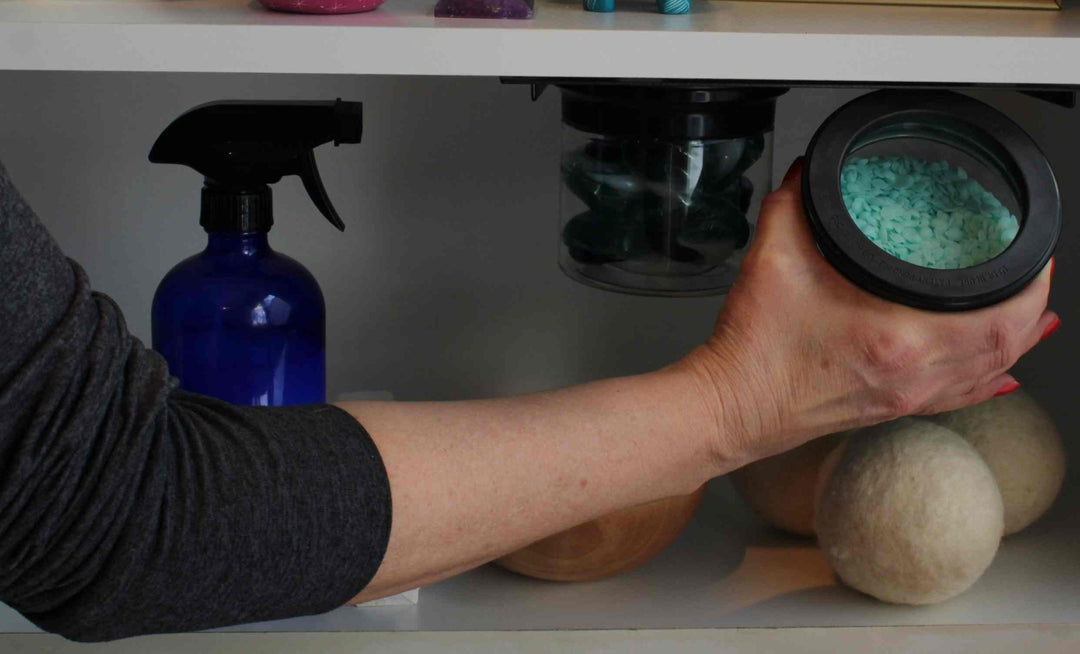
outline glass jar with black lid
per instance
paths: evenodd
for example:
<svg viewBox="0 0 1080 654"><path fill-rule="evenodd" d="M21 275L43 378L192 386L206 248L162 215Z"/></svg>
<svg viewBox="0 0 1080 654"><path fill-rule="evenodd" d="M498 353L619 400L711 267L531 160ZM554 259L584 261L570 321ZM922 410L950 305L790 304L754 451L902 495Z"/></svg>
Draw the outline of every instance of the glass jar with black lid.
<svg viewBox="0 0 1080 654"><path fill-rule="evenodd" d="M1060 232L1062 219L1059 191L1049 163L1030 136L1002 113L975 99L950 91L886 90L862 96L840 108L820 126L808 147L802 181L803 202L818 248L835 268L861 287L884 298L922 309L949 311L974 309L997 303L1017 293L1039 274L1052 256ZM904 257L909 245L897 231L886 233L886 215L879 216L881 228L861 196L874 195L881 214L881 197L903 197L905 202L885 203L885 210L924 212L922 236L932 240L946 228L955 239L983 237L995 219L970 208L969 195L986 199L975 204L998 216L1013 215L1017 226L1001 237L1000 251L983 260L965 255L960 265L944 267L921 256ZM898 193L891 185L922 183L936 197L950 198L958 208L954 213L925 205L912 208L905 192ZM861 170L883 171L887 179L858 179ZM916 232L907 234L917 243L923 240ZM894 176L889 165L904 171ZM968 225L954 217L961 212Z"/></svg>
<svg viewBox="0 0 1080 654"><path fill-rule="evenodd" d="M561 161L560 266L567 275L581 282L609 290L644 295L693 296L726 292L737 276L742 256L751 240L761 200L771 188L772 136L776 99L783 89L732 88L726 84L668 82L658 83L558 83L562 91L563 151Z"/></svg>

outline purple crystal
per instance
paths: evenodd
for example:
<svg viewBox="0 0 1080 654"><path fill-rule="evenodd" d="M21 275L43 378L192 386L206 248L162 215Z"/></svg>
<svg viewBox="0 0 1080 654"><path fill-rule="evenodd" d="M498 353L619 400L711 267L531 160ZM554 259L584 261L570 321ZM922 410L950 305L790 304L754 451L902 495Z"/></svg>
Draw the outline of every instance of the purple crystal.
<svg viewBox="0 0 1080 654"><path fill-rule="evenodd" d="M435 17L472 18L529 19L533 18L533 0L439 0L434 11Z"/></svg>

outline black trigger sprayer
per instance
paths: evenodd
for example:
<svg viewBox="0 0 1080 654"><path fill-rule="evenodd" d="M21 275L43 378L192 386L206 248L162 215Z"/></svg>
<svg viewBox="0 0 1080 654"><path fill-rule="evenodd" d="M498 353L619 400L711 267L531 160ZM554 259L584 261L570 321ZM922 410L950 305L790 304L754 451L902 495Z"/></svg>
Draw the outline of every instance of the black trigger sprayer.
<svg viewBox="0 0 1080 654"><path fill-rule="evenodd" d="M204 175L199 223L209 235L207 249L173 267L158 287L152 309L153 345L165 358L185 390L206 394L237 404L277 406L325 401L325 310L322 294L312 274L296 261L270 249L266 235L273 223L271 185L290 175L299 176L309 197L324 217L340 231L345 225L330 201L316 166L314 149L322 144L359 144L362 133L362 103L339 101L222 101L201 105L176 118L160 135L149 153L150 162L183 164Z"/></svg>

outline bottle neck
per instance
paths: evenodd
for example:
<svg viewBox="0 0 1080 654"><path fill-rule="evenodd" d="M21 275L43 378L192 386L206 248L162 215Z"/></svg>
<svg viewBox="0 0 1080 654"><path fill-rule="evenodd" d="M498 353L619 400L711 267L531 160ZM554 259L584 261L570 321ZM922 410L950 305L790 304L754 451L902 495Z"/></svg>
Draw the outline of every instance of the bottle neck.
<svg viewBox="0 0 1080 654"><path fill-rule="evenodd" d="M206 253L238 253L248 256L252 256L271 251L267 232L209 232Z"/></svg>

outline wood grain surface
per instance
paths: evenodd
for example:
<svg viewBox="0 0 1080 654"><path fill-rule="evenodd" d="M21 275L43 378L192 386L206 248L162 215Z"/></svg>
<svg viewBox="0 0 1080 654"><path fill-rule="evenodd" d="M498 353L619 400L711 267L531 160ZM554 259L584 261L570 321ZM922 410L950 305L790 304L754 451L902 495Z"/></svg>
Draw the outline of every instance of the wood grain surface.
<svg viewBox="0 0 1080 654"><path fill-rule="evenodd" d="M692 494L665 499L619 511L582 524L544 539L497 560L496 564L508 570L531 577L555 581L590 581L623 573L643 565L673 543L684 530L700 505L704 492L704 486Z"/></svg>

